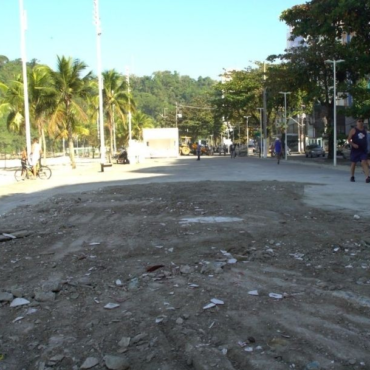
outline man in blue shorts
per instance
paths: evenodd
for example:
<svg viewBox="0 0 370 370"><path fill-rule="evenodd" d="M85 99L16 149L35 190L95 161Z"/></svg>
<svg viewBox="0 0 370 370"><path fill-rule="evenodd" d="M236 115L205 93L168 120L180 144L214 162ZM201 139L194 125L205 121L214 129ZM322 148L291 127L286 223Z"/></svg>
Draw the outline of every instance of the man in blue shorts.
<svg viewBox="0 0 370 370"><path fill-rule="evenodd" d="M350 181L355 183L355 170L357 162L361 162L362 167L366 178L366 183L370 183L369 170L367 163L367 132L364 128L364 124L363 119L358 119L357 122L356 127L351 129L348 137L348 141L351 146L351 176Z"/></svg>

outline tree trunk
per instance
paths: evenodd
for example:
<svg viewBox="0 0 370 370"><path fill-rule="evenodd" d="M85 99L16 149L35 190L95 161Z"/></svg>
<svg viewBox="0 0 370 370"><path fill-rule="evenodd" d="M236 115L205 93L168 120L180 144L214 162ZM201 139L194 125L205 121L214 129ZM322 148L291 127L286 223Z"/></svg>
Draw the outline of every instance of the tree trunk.
<svg viewBox="0 0 370 370"><path fill-rule="evenodd" d="M45 132L42 126L41 131L42 143L43 159L46 160L46 145Z"/></svg>
<svg viewBox="0 0 370 370"><path fill-rule="evenodd" d="M110 156L111 158L113 154L114 156L113 151L113 126L111 121L109 128L110 134Z"/></svg>
<svg viewBox="0 0 370 370"><path fill-rule="evenodd" d="M74 151L73 137L72 134L72 126L68 127L68 139L69 151L69 155L71 163L72 170L73 169L77 168L76 167Z"/></svg>

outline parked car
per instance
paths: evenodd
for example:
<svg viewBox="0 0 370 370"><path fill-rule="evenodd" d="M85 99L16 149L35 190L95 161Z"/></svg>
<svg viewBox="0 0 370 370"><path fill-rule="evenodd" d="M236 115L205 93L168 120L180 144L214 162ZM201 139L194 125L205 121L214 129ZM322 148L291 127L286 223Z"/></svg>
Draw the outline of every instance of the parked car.
<svg viewBox="0 0 370 370"><path fill-rule="evenodd" d="M322 156L323 157L325 157L325 151L322 147L317 144L309 144L311 145L307 145L305 149L305 156L310 158Z"/></svg>
<svg viewBox="0 0 370 370"><path fill-rule="evenodd" d="M350 157L351 148L349 144L345 144L345 145L337 147L337 156L341 156L345 159L351 158Z"/></svg>
<svg viewBox="0 0 370 370"><path fill-rule="evenodd" d="M248 147L248 154L254 154L256 151L256 146L253 144L249 144Z"/></svg>

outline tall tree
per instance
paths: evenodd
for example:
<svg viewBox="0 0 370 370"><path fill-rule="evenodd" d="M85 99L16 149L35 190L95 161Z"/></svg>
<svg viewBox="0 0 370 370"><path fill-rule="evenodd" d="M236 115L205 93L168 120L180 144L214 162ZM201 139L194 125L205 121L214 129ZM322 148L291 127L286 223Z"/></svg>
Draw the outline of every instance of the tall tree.
<svg viewBox="0 0 370 370"><path fill-rule="evenodd" d="M88 116L82 104L82 100L88 97L92 92L91 84L89 83L91 79L91 71L84 75L87 65L78 59L72 60L72 58L61 57L57 56L57 67L56 71L51 71L51 77L54 90L54 99L55 105L50 119L49 128L54 133L59 131L66 130L68 134L68 139L69 153L72 169L76 168L74 152L73 136L79 122L88 122Z"/></svg>
<svg viewBox="0 0 370 370"><path fill-rule="evenodd" d="M121 118L121 122L123 122L128 111L130 102L131 110L132 112L135 106L133 101L129 99L128 87L125 79L117 72L114 69L103 72L103 79L104 83L103 92L103 100L104 114L107 121L110 135L110 152L113 153L113 133L115 122L118 118Z"/></svg>

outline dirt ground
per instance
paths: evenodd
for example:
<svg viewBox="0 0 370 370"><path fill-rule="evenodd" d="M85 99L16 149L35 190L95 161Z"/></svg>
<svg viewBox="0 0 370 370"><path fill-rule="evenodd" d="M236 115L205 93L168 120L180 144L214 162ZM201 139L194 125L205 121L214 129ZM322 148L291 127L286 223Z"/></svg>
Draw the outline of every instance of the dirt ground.
<svg viewBox="0 0 370 370"><path fill-rule="evenodd" d="M370 242L369 219L355 217L351 214L326 211L308 207L302 201L304 188L302 184L274 182L208 182L195 183L172 183L109 187L94 191L54 196L34 206L19 207L0 218L0 370L90 369L179 370L192 369L199 370L362 369L370 369Z"/></svg>

